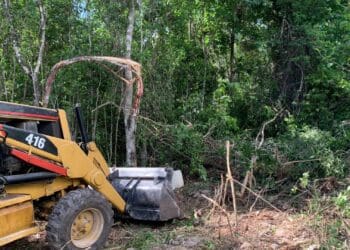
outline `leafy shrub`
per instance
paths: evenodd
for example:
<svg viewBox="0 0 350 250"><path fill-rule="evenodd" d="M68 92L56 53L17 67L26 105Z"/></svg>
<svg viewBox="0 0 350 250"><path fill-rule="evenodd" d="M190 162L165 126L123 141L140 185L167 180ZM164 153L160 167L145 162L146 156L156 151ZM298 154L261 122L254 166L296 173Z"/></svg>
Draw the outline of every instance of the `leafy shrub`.
<svg viewBox="0 0 350 250"><path fill-rule="evenodd" d="M293 127L286 133L278 138L277 145L279 149L287 158L291 162L296 162L290 172L292 177L297 178L306 172L310 172L310 177L316 178L317 177L323 177L330 176L343 177L347 171L347 167L341 153L333 148L337 140L330 132L307 126L303 126L302 128Z"/></svg>
<svg viewBox="0 0 350 250"><path fill-rule="evenodd" d="M336 206L341 213L344 218L350 218L350 208L349 204L350 200L350 186L348 186L347 189L339 193L337 197L334 198L334 202Z"/></svg>
<svg viewBox="0 0 350 250"><path fill-rule="evenodd" d="M240 170L243 175L251 167L251 159L254 154L258 157L254 169L255 177L263 182L265 180L288 177L291 180L305 183L300 180L310 180L329 176L344 177L347 173L349 169L349 161L346 160L348 156L348 148L350 144L348 131L342 127L336 129L335 132L321 130L317 128L308 126L299 127L292 117L286 120L286 127L285 132L272 138L265 138L264 143L260 149L256 150L254 143L254 133L244 131L235 136L237 155L238 153L241 162L244 162L244 168Z"/></svg>
<svg viewBox="0 0 350 250"><path fill-rule="evenodd" d="M202 156L204 146L203 143L203 138L201 134L196 131L192 128L183 124L179 124L171 129L171 134L173 138L173 142L172 144L174 151L176 159L184 159L178 162L180 168L188 172L193 175L196 175L203 179L207 178L206 170L203 165L203 154Z"/></svg>

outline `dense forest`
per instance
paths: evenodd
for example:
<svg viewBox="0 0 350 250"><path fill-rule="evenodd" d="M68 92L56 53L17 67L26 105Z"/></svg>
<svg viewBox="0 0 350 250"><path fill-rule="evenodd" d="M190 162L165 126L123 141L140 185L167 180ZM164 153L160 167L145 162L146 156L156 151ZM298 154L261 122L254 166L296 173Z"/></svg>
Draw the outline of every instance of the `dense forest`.
<svg viewBox="0 0 350 250"><path fill-rule="evenodd" d="M57 75L48 104L48 108L61 108L67 111L73 131L77 131L73 111L74 104L80 103L84 113L89 135L99 146L110 165L169 166L181 169L187 179L207 181L214 184L220 181L220 171L225 172L225 140L231 143L231 157L235 179L249 183L254 190L264 187L268 194L275 194L284 189L288 197L307 195L312 198L322 197L321 182L334 183L327 191L330 198L323 201L334 206L341 216L332 221L326 234L334 237L326 243L334 247L342 247L349 238L349 224L350 210L349 206L350 192L346 185L339 184L349 176L350 162L350 6L347 0L126 0L119 1L77 0L57 0L15 1L3 0L1 4L0 21L0 100L42 106L46 80L52 67L59 61L79 56L110 56L130 58L142 65L144 92L133 128L137 137L130 136L125 124L130 113L131 98L135 90L124 84L117 74L129 79L128 71L97 63L81 62L62 69ZM125 146L129 140L136 145L134 160Z"/></svg>

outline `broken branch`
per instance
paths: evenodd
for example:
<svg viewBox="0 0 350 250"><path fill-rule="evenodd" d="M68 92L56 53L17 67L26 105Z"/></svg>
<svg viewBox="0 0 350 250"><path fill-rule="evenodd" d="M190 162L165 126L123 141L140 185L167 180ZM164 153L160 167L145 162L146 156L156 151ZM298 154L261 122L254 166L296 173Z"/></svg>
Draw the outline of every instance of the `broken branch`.
<svg viewBox="0 0 350 250"><path fill-rule="evenodd" d="M137 114L139 106L140 100L143 94L143 83L141 75L141 65L138 63L129 59L113 57L103 56L80 56L61 61L54 65L51 70L50 74L47 79L45 89L45 93L43 99L43 106L47 108L52 89L52 85L54 81L59 70L64 67L78 62L86 62L105 63L109 63L123 68L130 67L132 72L135 75L131 82L127 80L128 84L133 84L135 81L137 86L137 91L135 97L133 106L134 114ZM119 76L125 83L126 80Z"/></svg>
<svg viewBox="0 0 350 250"><path fill-rule="evenodd" d="M233 231L232 226L231 224L229 215L227 211L215 201L212 199L203 194L201 194L201 196L213 204L214 204L214 206L218 207L225 215L227 219L229 226L231 235L233 238Z"/></svg>

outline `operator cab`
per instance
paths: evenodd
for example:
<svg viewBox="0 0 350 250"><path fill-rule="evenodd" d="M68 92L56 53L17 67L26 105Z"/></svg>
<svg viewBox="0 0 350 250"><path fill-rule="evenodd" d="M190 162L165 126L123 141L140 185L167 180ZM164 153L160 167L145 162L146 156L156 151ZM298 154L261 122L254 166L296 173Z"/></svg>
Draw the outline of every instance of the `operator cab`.
<svg viewBox="0 0 350 250"><path fill-rule="evenodd" d="M16 104L5 102L0 102L0 124L4 124L13 127L29 131L59 138L63 138L63 135L59 120L59 115L57 110Z"/></svg>
<svg viewBox="0 0 350 250"><path fill-rule="evenodd" d="M6 138L9 137L13 139L18 143L27 144L51 154L56 155L57 151L56 147L50 141L50 137L70 140L71 139L65 112L62 110L57 110L31 106L0 101L0 130L4 135L0 135L0 175L5 175L22 174L25 172L36 172L40 169L30 167L31 165L9 154L9 149L6 145ZM66 129L61 129L65 127Z"/></svg>

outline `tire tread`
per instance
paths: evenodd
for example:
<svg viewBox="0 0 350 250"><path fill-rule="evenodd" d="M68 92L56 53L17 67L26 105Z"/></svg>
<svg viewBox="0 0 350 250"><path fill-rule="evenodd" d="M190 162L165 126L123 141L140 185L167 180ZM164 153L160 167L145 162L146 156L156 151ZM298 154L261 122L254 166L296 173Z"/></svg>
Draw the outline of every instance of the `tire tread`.
<svg viewBox="0 0 350 250"><path fill-rule="evenodd" d="M103 211L106 215L105 222L105 226L100 238L90 249L100 249L104 243L108 236L111 227L113 223L113 212L111 204L99 193L94 190L87 188L83 189L79 189L71 191L66 195L58 201L48 219L48 223L46 227L46 233L47 231L46 239L50 246L54 249L78 249L65 238L65 230L67 231L67 225L61 222L67 221L67 217L73 216L86 207L89 202L93 206L99 206Z"/></svg>

